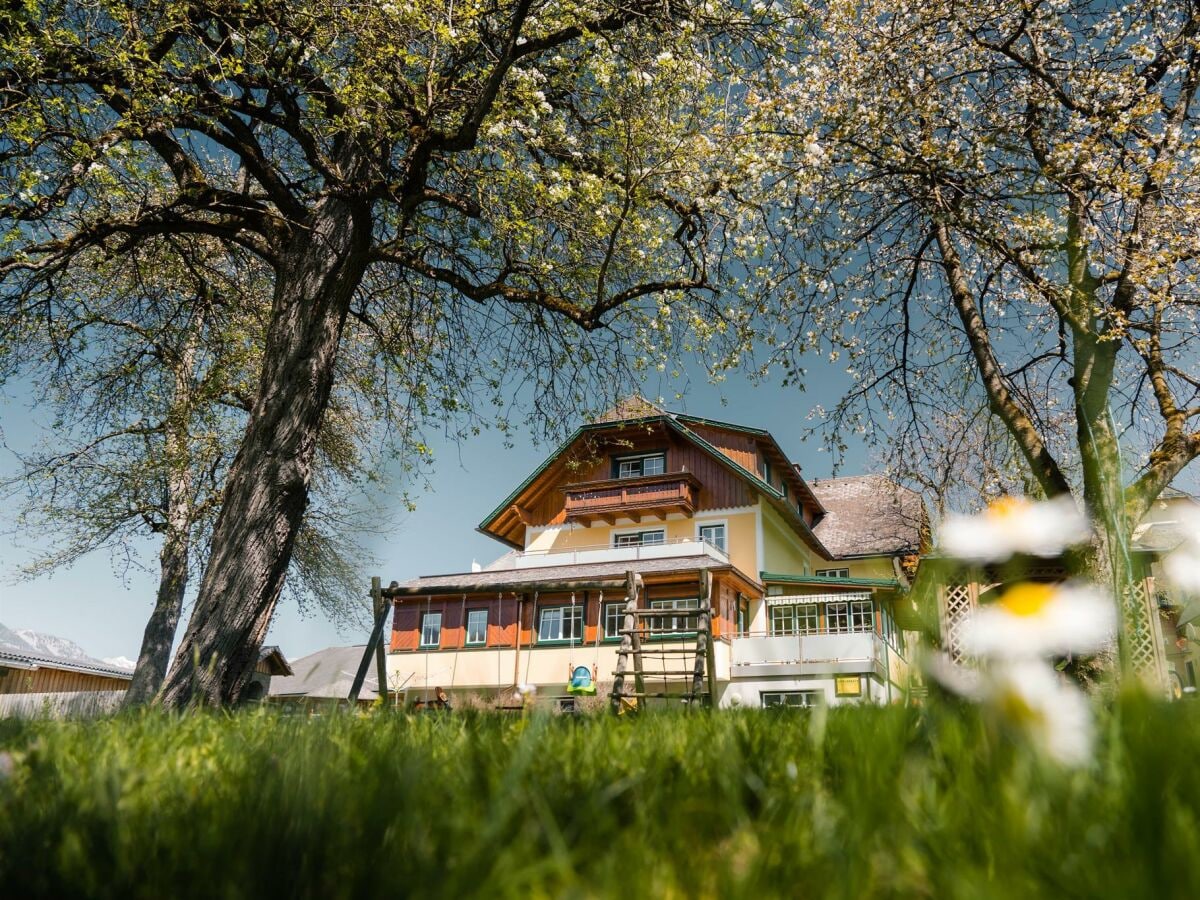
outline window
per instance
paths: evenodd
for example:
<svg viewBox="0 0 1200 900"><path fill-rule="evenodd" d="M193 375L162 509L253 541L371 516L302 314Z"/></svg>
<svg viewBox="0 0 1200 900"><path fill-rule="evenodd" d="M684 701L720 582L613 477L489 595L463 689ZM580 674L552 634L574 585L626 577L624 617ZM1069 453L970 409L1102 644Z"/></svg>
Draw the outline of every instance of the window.
<svg viewBox="0 0 1200 900"><path fill-rule="evenodd" d="M771 485L771 470L769 462L764 457L762 467L762 477L764 482Z"/></svg>
<svg viewBox="0 0 1200 900"><path fill-rule="evenodd" d="M869 632L874 630L874 613L872 601L851 601L851 630L857 632Z"/></svg>
<svg viewBox="0 0 1200 900"><path fill-rule="evenodd" d="M617 639L621 637L620 632L623 626L625 603L609 603L604 606L604 639Z"/></svg>
<svg viewBox="0 0 1200 900"><path fill-rule="evenodd" d="M469 646L485 645L487 641L487 609L474 609L467 612L467 630L465 643Z"/></svg>
<svg viewBox="0 0 1200 900"><path fill-rule="evenodd" d="M827 622L827 630L831 633L850 632L850 620L849 605L844 602L827 604L826 608Z"/></svg>
<svg viewBox="0 0 1200 900"><path fill-rule="evenodd" d="M540 610L538 641L557 641L580 640L582 635L583 605L574 606L544 607Z"/></svg>
<svg viewBox="0 0 1200 900"><path fill-rule="evenodd" d="M613 534L613 547L619 547L665 544L665 530L661 529Z"/></svg>
<svg viewBox="0 0 1200 900"><path fill-rule="evenodd" d="M814 604L793 605L771 607L771 635L813 634L817 632L819 628L818 607Z"/></svg>
<svg viewBox="0 0 1200 900"><path fill-rule="evenodd" d="M772 585L767 587L767 596L779 596L783 595L784 589L781 585Z"/></svg>
<svg viewBox="0 0 1200 900"><path fill-rule="evenodd" d="M654 453L614 458L614 476L621 479L662 474L665 472L665 453Z"/></svg>
<svg viewBox="0 0 1200 900"><path fill-rule="evenodd" d="M698 536L700 540L705 542L723 552L727 551L726 534L726 525L723 523L718 524L700 525L698 529Z"/></svg>
<svg viewBox="0 0 1200 900"><path fill-rule="evenodd" d="M423 615L420 642L420 648L436 648L440 646L440 638L442 622L442 612L428 612Z"/></svg>
<svg viewBox="0 0 1200 900"><path fill-rule="evenodd" d="M698 626L697 616L673 616L653 617L649 619L649 627L651 631L680 632L694 632ZM649 601L649 609L674 610L696 610L698 606L698 599L653 600Z"/></svg>
<svg viewBox="0 0 1200 900"><path fill-rule="evenodd" d="M763 708L811 708L819 705L821 698L821 691L776 691L776 692L760 692L761 704Z"/></svg>
<svg viewBox="0 0 1200 900"><path fill-rule="evenodd" d="M838 569L818 569L814 571L815 576L838 578L849 578L849 568L840 568Z"/></svg>

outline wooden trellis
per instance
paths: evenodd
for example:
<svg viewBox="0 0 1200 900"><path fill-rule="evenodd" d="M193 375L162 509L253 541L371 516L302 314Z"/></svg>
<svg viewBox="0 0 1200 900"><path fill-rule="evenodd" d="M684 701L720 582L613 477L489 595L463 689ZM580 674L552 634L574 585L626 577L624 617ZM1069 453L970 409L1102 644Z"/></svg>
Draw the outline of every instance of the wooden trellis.
<svg viewBox="0 0 1200 900"><path fill-rule="evenodd" d="M962 662L965 656L961 646L961 629L978 604L978 584L974 582L967 583L948 583L940 586L938 592L943 648L954 662Z"/></svg>
<svg viewBox="0 0 1200 900"><path fill-rule="evenodd" d="M1122 620L1123 634L1128 662L1134 673L1154 686L1160 687L1165 684L1165 661L1162 649L1163 643L1158 613L1154 606L1153 578L1149 576L1135 581L1122 593Z"/></svg>

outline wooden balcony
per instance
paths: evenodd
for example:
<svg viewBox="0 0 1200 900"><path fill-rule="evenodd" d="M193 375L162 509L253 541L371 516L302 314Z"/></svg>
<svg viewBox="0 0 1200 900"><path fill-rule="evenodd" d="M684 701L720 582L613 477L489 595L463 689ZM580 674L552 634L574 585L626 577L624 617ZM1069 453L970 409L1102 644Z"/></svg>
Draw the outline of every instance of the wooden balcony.
<svg viewBox="0 0 1200 900"><path fill-rule="evenodd" d="M586 524L599 520L612 524L619 518L629 518L639 523L648 518L663 520L672 512L680 512L689 517L693 516L699 488L699 481L690 473L679 472L622 479L613 479L573 484L564 486L566 518Z"/></svg>

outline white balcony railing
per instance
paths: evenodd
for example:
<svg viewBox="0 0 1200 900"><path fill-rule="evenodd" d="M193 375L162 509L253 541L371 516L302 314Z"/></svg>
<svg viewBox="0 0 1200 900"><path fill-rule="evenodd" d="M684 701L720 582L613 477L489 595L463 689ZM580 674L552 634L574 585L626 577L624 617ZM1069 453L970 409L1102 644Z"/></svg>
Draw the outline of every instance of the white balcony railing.
<svg viewBox="0 0 1200 900"><path fill-rule="evenodd" d="M506 558L514 569L523 569L582 564L698 556L707 556L720 564L728 564L729 558L727 553L706 541L695 538L681 538L663 542L621 546L595 545L569 549L526 550Z"/></svg>
<svg viewBox="0 0 1200 900"><path fill-rule="evenodd" d="M753 668L761 674L759 667L798 667L812 673L822 672L886 670L888 654L897 652L888 647L880 636L872 632L850 632L797 635L750 635L736 638L732 641L731 661L735 678L739 668Z"/></svg>

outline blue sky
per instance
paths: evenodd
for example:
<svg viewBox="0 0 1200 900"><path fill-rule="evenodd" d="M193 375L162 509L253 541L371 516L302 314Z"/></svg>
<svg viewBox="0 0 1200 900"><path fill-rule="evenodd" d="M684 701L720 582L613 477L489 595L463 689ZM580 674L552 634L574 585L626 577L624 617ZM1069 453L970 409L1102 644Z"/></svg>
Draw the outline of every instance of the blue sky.
<svg viewBox="0 0 1200 900"><path fill-rule="evenodd" d="M433 441L436 462L430 478L432 490L417 496L418 510L400 516L386 533L364 537L366 548L380 563L376 570L363 573L364 587L376 573L386 583L419 575L468 570L473 559L486 562L506 551L504 546L473 531L476 524L554 448L520 440L511 448L493 431L466 442ZM31 581L13 583L11 576L26 555L6 541L0 542L0 622L11 628L30 628L73 640L95 657L136 656L153 600L157 547L150 541L138 548L148 571L115 572L107 554L95 554L72 567ZM846 380L839 367L817 363L810 373L807 392L771 384L754 385L733 375L718 388L697 377L688 381L684 400L667 404L673 409L769 429L810 478L830 475L833 461L816 439L803 440L814 404L833 404ZM363 635L342 632L319 616L302 617L293 605L281 605L268 639L293 658L329 645L361 642ZM0 413L5 443L14 450L29 447L48 432L27 399L10 386L9 396L0 400ZM842 474L861 472L867 461L862 447L851 447ZM16 459L5 449L0 456L0 474L11 473ZM0 534L12 529L12 510L0 509ZM389 507L398 507L401 484L389 486ZM666 385L661 391L665 397L682 387Z"/></svg>

